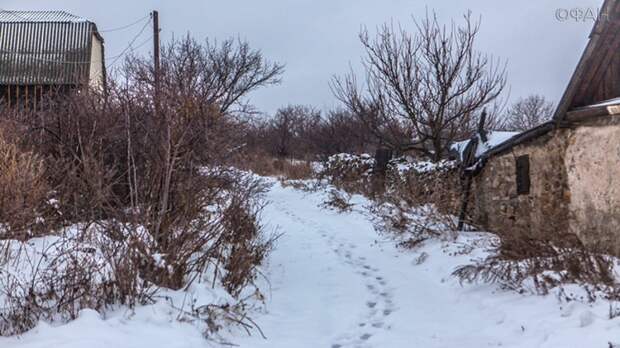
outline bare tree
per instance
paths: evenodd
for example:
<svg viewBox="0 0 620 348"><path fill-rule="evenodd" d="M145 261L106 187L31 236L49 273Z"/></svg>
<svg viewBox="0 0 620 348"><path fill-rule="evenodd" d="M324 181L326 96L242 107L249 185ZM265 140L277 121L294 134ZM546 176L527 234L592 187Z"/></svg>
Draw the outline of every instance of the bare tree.
<svg viewBox="0 0 620 348"><path fill-rule="evenodd" d="M247 41L228 39L220 43L207 40L202 44L189 36L183 39L174 41L162 48L162 76L168 80L161 83L165 85L173 85L178 89L175 93L188 97L196 97L211 108L215 106L220 114L230 113L234 111L248 111L253 109L243 100L251 92L261 87L278 84L285 67L279 63L267 61L260 50L252 49ZM151 85L155 85L152 81L154 75L151 67L140 62L141 58L131 57L132 64L139 67L140 71L131 71L128 77L142 81L148 81Z"/></svg>
<svg viewBox="0 0 620 348"><path fill-rule="evenodd" d="M307 135L310 129L320 121L321 113L312 107L300 105L290 105L279 109L266 127L265 141L269 144L270 152L276 156L280 157L297 156L302 156L308 152L308 142Z"/></svg>
<svg viewBox="0 0 620 348"><path fill-rule="evenodd" d="M308 135L308 139L311 143L310 150L321 159L325 160L331 155L339 153L358 153L370 151L370 139L372 135L367 133L366 129L352 113L347 110L336 109L328 112L321 119L310 131Z"/></svg>
<svg viewBox="0 0 620 348"><path fill-rule="evenodd" d="M279 109L272 118L247 122L243 135L248 145L247 149L261 155L267 154L276 157L292 157L298 159L325 159L329 156L338 153L354 153L367 152L372 148L366 128L361 124L358 118L351 114L348 110L340 109L331 110L323 113L311 106L299 105L289 105Z"/></svg>
<svg viewBox="0 0 620 348"><path fill-rule="evenodd" d="M553 103L546 100L544 96L538 95L532 95L520 99L511 106L507 111L505 128L509 130L518 131L525 131L550 120L554 111L554 107Z"/></svg>
<svg viewBox="0 0 620 348"><path fill-rule="evenodd" d="M368 127L377 142L390 147L397 151L414 150L436 161L446 154L450 143L471 131L472 119L477 117L482 108L497 101L506 84L505 66L499 60L475 50L474 43L479 30L479 22L472 21L470 12L465 15L463 24L458 25L453 21L449 26L441 25L435 13L428 15L420 22L415 22L416 28L413 34L394 24L384 24L373 39L366 28L360 32L360 39L367 53L362 61L366 71L365 86L359 86L354 72L342 77L336 77L332 82L332 89L337 98Z"/></svg>

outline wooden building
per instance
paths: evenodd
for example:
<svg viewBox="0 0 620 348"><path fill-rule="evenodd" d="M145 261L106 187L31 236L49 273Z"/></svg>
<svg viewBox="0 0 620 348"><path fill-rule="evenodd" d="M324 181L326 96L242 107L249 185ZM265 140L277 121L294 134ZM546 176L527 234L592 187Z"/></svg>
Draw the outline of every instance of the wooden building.
<svg viewBox="0 0 620 348"><path fill-rule="evenodd" d="M588 246L601 248L620 257L620 0L606 0L601 10L602 14L595 24L586 48L558 106L552 121L512 137L481 152L476 149L479 145L469 147L463 167L471 190L465 190L466 212L474 223L485 229L499 233L525 232L534 237L549 238L555 236L575 235Z"/></svg>
<svg viewBox="0 0 620 348"><path fill-rule="evenodd" d="M94 23L63 11L12 11L0 10L0 100L10 105L19 104L36 105L43 95L50 93L61 93L65 91L83 87L103 88L105 81L104 42Z"/></svg>

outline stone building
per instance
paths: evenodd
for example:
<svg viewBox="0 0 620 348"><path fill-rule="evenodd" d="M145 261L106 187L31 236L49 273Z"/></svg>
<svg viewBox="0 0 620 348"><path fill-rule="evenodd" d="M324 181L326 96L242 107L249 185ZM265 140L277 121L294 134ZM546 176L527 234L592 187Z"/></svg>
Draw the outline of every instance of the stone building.
<svg viewBox="0 0 620 348"><path fill-rule="evenodd" d="M603 14L595 24L588 44L551 121L535 128L513 136L482 151L474 151L485 143L476 141L469 164L465 162L466 186L463 211L480 227L499 233L512 233L516 231L528 231L531 235L546 238L555 234L565 236L566 232L578 236L587 246L602 247L608 251L620 256L620 14L620 0L606 0L601 10Z"/></svg>

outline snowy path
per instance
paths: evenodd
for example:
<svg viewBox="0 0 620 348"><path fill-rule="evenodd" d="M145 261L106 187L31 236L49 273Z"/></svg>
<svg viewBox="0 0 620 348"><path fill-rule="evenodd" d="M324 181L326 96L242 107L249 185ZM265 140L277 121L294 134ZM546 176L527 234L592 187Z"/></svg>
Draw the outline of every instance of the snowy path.
<svg viewBox="0 0 620 348"><path fill-rule="evenodd" d="M523 296L510 292L495 291L493 286L461 286L450 275L454 268L469 261L475 254L461 253L472 243L483 238L475 234L463 237L455 243L435 243L423 248L429 259L419 264L420 253L400 250L394 247L394 243L377 234L363 212L367 200L355 196L356 210L342 214L319 208L324 195L318 193L308 194L276 185L269 195L270 204L265 211L266 222L279 226L284 234L271 258L267 273L273 287L267 304L268 313L255 318L268 336L267 341L257 337L235 340L243 347L323 347L330 348L365 347L609 347L609 342L620 342L620 321L607 319L608 304L602 303L592 307L580 303L560 304L554 297Z"/></svg>
<svg viewBox="0 0 620 348"><path fill-rule="evenodd" d="M271 291L263 289L267 296L266 313L252 313L252 317L261 327L268 339L236 332L228 337L233 343L250 348L329 348L378 347L382 348L419 347L426 348L535 347L554 348L579 347L608 348L620 343L620 318L607 320L609 305L603 302L592 306L574 302L561 304L552 296L542 297L499 291L489 285L467 285L463 288L450 275L454 268L468 262L477 252L467 253L470 244L484 241L484 235L468 234L460 237L457 242L432 242L416 252L397 249L394 242L376 233L364 212L367 201L358 195L353 198L354 212L342 214L319 208L326 194L320 192L309 194L276 184L266 197L270 202L264 210L264 222L283 233L264 270L271 284ZM21 337L0 338L0 347L21 348L65 347L165 348L218 347L214 342L204 340L199 330L191 325L174 320L175 314L162 304L138 308L134 315L112 313L105 319L93 311L84 311L77 320L58 327L43 323Z"/></svg>
<svg viewBox="0 0 620 348"><path fill-rule="evenodd" d="M272 204L266 213L272 224L280 226L285 234L278 244L278 249L271 261L277 270L270 274L273 290L272 315L264 319L271 321L267 326L285 329L272 334L273 339L262 343L267 347L279 346L282 339L282 346L334 347L362 346L379 333L390 330L391 325L390 316L395 310L393 299L393 291L380 266L368 259L368 250L376 243L376 235L370 225L363 219L352 220L339 218L338 214L320 209L315 201L299 196L299 192L288 190L276 190L280 195L271 194ZM307 340L302 337L308 335Z"/></svg>

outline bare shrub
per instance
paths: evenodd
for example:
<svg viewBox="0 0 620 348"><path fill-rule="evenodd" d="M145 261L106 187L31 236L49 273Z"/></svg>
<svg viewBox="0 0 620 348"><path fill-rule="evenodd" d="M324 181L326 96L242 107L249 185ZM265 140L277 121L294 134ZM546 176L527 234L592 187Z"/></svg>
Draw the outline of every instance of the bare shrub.
<svg viewBox="0 0 620 348"><path fill-rule="evenodd" d="M261 180L249 178L234 183L239 187L231 190L231 195L227 197L228 203L222 214L220 221L225 231L223 235L227 256L222 262L223 268L226 272L221 282L232 295L238 296L245 287L253 282L257 274L257 269L273 246L276 236L266 239L262 232L263 227L259 224L259 217L262 207L262 203L256 201L255 196L260 195L267 189Z"/></svg>
<svg viewBox="0 0 620 348"><path fill-rule="evenodd" d="M560 288L560 293L567 301L580 299L563 292L562 287L572 284L580 286L585 290L588 301L595 301L599 296L610 297L616 297L614 269L614 262L612 257L589 250L575 237L567 239L563 244L538 238L505 238L495 247L490 256L473 264L458 267L452 274L464 282L474 282L479 281L500 284L502 287L520 292L530 292L545 295L549 293L551 289Z"/></svg>
<svg viewBox="0 0 620 348"><path fill-rule="evenodd" d="M399 246L407 248L415 248L422 245L426 241L431 239L448 240L452 240L456 238L456 232L453 226L457 223L453 215L450 215L437 210L432 204L428 204L419 206L410 206L404 202L388 198L381 201L376 201L371 208L371 212L373 216L373 222L376 230L381 233L386 233L399 239Z"/></svg>
<svg viewBox="0 0 620 348"><path fill-rule="evenodd" d="M102 311L107 305L122 303L130 306L153 301L151 289L185 289L208 272L213 272L212 286L225 287L237 301L242 289L251 285L258 274L257 266L263 261L274 240L259 224L260 201L265 187L260 179L228 168L231 159L243 148L241 116L252 110L244 101L246 94L262 86L277 83L282 67L264 60L260 52L250 49L247 43L229 40L219 45L208 43L202 45L189 38L169 44L163 51L159 83L155 84L152 61L132 56L118 73L110 78L106 92L86 91L58 96L43 110L21 110L4 116L19 125L19 137L30 152L7 151L6 159L14 158L13 171L23 170L24 182L16 193L26 201L43 202L42 193L52 195L54 210L42 218L54 217L64 226L82 226L67 236L67 229L53 228L46 222L45 241L54 239L53 248L25 253L26 257L7 251L3 264L30 268L31 278L13 278L10 272L1 273L9 279L0 285L0 293L9 293L3 335L29 330L38 319L71 320L83 307ZM27 196L29 182L35 184L43 177L50 186L35 187L36 198ZM246 328L248 320L241 314L237 321ZM27 248L28 244L18 242L19 249ZM29 216L27 222L38 221Z"/></svg>
<svg viewBox="0 0 620 348"><path fill-rule="evenodd" d="M247 152L267 155L278 158L288 158L300 160L318 160L325 161L330 156L340 153L361 153L372 151L371 137L356 117L346 110L337 109L322 113L310 106L298 105L289 105L278 110L275 115L268 119L248 122L246 129Z"/></svg>
<svg viewBox="0 0 620 348"><path fill-rule="evenodd" d="M341 213L345 212L349 212L352 210L353 204L350 203L351 197L348 193L340 191L336 189L333 189L329 191L328 197L323 204L324 207L334 209Z"/></svg>
<svg viewBox="0 0 620 348"><path fill-rule="evenodd" d="M320 112L309 106L294 105L290 105L279 109L267 125L264 136L264 141L266 141L269 150L274 156L282 158L303 158L310 152L307 134L312 127L320 121Z"/></svg>
<svg viewBox="0 0 620 348"><path fill-rule="evenodd" d="M370 152L374 149L371 135L357 117L348 111L343 109L335 109L329 111L310 127L305 135L309 144L309 151L322 161L326 161L330 156L341 153L365 153Z"/></svg>
<svg viewBox="0 0 620 348"><path fill-rule="evenodd" d="M115 269L123 259L112 260L107 258L99 247L108 245L102 242L102 238L107 239L95 228L85 226L64 230L61 235L27 243L15 240L3 240L0 245L1 250L0 261L2 268L0 272L0 288L3 295L0 299L0 335L9 335L22 333L32 328L40 320L68 321L76 318L79 312L85 308L101 310L112 304L123 303L130 305L145 301L148 290L138 278L134 278L133 289L129 292L118 286L123 277L131 277L136 273L122 273ZM128 254L123 254L123 258L129 258Z"/></svg>

